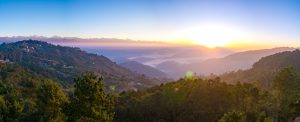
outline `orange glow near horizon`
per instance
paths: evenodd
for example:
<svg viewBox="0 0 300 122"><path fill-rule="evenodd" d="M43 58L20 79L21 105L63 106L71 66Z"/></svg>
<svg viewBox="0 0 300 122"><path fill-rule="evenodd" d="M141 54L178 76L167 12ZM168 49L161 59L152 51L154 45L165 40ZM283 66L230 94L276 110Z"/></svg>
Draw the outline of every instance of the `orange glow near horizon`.
<svg viewBox="0 0 300 122"><path fill-rule="evenodd" d="M222 24L218 23L206 23L188 28L184 29L186 30L181 30L174 33L173 34L174 37L180 38L183 40L189 40L188 43L190 43L207 47L211 48L218 47L225 47L233 42L242 38L247 38L251 36L247 33L231 25Z"/></svg>
<svg viewBox="0 0 300 122"><path fill-rule="evenodd" d="M189 38L191 38L192 41L200 45L203 45L211 48L216 47L223 47L230 43L233 39L233 32L227 28L220 26L212 25L208 25L204 27L203 27L197 32L194 33L196 34L191 34Z"/></svg>
<svg viewBox="0 0 300 122"><path fill-rule="evenodd" d="M283 38L278 38L277 36L273 35L264 34L264 33L253 32L249 30L244 29L235 27L234 25L230 25L222 23L203 23L203 24L182 30L175 33L174 32L172 36L179 38L186 41L178 41L179 43L178 44L192 45L196 45L203 46L210 48L214 48L218 47L229 48L235 50L244 50L261 49L265 48L284 47L290 47L291 45L295 46L298 45L297 41L288 41L289 43L282 41L287 39Z"/></svg>

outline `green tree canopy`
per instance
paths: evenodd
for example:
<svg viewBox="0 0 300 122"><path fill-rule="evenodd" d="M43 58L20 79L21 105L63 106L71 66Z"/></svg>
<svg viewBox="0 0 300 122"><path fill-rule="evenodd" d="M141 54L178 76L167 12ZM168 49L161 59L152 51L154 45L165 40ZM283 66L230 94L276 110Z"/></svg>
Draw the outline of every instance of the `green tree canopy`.
<svg viewBox="0 0 300 122"><path fill-rule="evenodd" d="M87 73L80 77L76 79L75 78L75 83L74 87L75 87L74 93L70 98L70 104L67 110L67 112L69 116L69 121L105 121L105 122L114 120L113 119L114 113L113 111L114 101L111 95L105 93L103 84L102 82L103 78L96 75L92 73Z"/></svg>
<svg viewBox="0 0 300 122"><path fill-rule="evenodd" d="M246 122L246 117L244 112L236 111L230 111L232 112L225 113L223 117L218 121L220 122Z"/></svg>
<svg viewBox="0 0 300 122"><path fill-rule="evenodd" d="M286 121L290 120L293 116L293 113L295 113L295 111L292 111L291 105L292 107L293 103L298 103L299 99L300 87L300 77L297 71L294 67L290 66L281 70L276 76L272 83L272 92L274 97L276 101L275 107L277 112L276 115L277 120L282 121Z"/></svg>
<svg viewBox="0 0 300 122"><path fill-rule="evenodd" d="M66 120L66 117L62 111L62 106L67 102L67 98L64 93L61 86L58 84L50 80L45 80L43 84L41 86L38 93L38 109L37 113L39 116L39 121L44 121L53 122L62 121Z"/></svg>

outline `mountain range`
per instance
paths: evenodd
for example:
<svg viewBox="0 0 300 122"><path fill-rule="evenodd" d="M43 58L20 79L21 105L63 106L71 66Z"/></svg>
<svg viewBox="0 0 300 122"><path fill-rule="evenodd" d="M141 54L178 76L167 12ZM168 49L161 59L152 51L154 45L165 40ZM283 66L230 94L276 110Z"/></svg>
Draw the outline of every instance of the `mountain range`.
<svg viewBox="0 0 300 122"><path fill-rule="evenodd" d="M279 48L265 49L257 50L253 50L235 53L222 58L216 58L210 59L200 62L193 63L189 64L185 67L192 71L196 72L197 74L208 75L212 73L215 74L222 74L226 72L249 69L251 68L253 64L263 57L271 55L276 53L295 50L295 48L283 47L277 47Z"/></svg>
<svg viewBox="0 0 300 122"><path fill-rule="evenodd" d="M7 59L12 62L16 63L35 72L40 71L39 73L46 77L50 77L55 80L59 81L65 86L72 84L72 81L75 76L86 71L92 71L103 75L106 80L107 86L115 87L119 90L123 90L133 88L138 88L151 86L155 84L162 83L171 79L176 79L184 76L187 72L192 71L199 75L204 76L212 74L226 76L221 74L229 74L232 72L237 72L246 70L251 68L253 64L261 59L261 58L281 52L294 50L297 48L282 47L267 49L254 50L239 52L235 53L229 50L221 48L215 49L207 49L201 46L173 47L148 47L142 48L138 47L132 48L127 47L121 48L104 47L100 45L99 47L83 47L79 48L54 45L49 43L31 40L16 42L16 39L30 38L29 37L23 37L5 38L0 38L2 42L12 42L10 43L5 43L0 46L0 52L2 59ZM44 39L48 42L59 44L65 41L69 43L81 42L85 41L92 42L97 42L99 41L105 43L112 41L112 43L127 42L132 40L98 39L91 39L69 38L54 37L50 38L42 37L31 37L31 38Z"/></svg>
<svg viewBox="0 0 300 122"><path fill-rule="evenodd" d="M253 64L263 57L267 56L281 52L295 50L296 48L283 47L279 47L277 48L267 49L253 50L234 53L231 54L227 56L220 58L212 58L201 61L183 64L177 62L171 61L167 61L157 65L154 67L160 70L165 72L174 78L179 78L185 75L185 73L191 71L199 75L209 75L211 74L220 75L227 72L249 69L251 68Z"/></svg>

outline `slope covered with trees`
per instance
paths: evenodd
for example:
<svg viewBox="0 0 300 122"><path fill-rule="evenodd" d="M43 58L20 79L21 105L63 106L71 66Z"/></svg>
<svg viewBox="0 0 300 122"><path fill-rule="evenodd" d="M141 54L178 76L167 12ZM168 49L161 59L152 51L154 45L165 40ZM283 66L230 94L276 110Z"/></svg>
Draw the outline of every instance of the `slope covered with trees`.
<svg viewBox="0 0 300 122"><path fill-rule="evenodd" d="M222 80L226 81L227 82L238 82L236 81L245 82L250 82L257 81L262 84L265 88L270 88L271 86L271 82L274 78L277 73L283 68L288 66L292 66L298 71L300 71L300 50L296 50L292 51L288 51L274 54L274 55L267 56L262 58L252 66L252 68L248 70L241 70L233 72L226 73L220 76Z"/></svg>
<svg viewBox="0 0 300 122"><path fill-rule="evenodd" d="M27 68L36 73L48 78L58 81L65 87L71 86L73 83L73 78L87 71L91 71L102 75L105 79L105 85L112 90L121 91L127 89L135 89L148 87L154 85L154 84L151 80L144 76L130 71L122 67L111 61L107 58L101 55L89 54L77 48L58 46L60 45L54 45L44 42L32 40L26 40L13 43L4 43L0 45L0 54L2 61L8 61L22 66Z"/></svg>

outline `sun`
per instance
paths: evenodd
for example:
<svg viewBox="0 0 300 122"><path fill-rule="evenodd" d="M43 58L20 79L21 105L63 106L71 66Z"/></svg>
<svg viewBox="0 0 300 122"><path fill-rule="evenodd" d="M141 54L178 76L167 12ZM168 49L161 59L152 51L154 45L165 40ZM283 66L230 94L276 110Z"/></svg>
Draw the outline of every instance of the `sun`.
<svg viewBox="0 0 300 122"><path fill-rule="evenodd" d="M221 25L205 25L197 28L192 31L190 31L189 38L192 42L197 44L212 48L217 47L223 47L230 43L234 40L235 34L238 34L232 30L234 29Z"/></svg>

